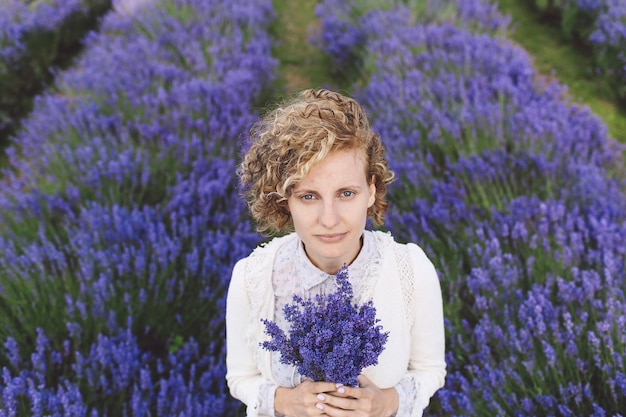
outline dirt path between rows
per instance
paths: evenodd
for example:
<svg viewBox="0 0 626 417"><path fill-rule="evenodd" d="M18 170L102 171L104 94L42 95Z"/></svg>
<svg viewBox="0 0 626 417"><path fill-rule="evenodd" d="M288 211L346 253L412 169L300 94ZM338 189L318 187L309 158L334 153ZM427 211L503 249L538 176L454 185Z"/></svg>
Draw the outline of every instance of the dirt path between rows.
<svg viewBox="0 0 626 417"><path fill-rule="evenodd" d="M315 0L274 0L274 6L277 14L276 33L277 43L274 54L280 61L280 68L279 73L283 90L287 94L306 88L315 88L319 87L338 88L329 71L329 62L325 55L316 47L309 42L309 37L312 32L318 29L319 22L315 15L315 7L319 1Z"/></svg>

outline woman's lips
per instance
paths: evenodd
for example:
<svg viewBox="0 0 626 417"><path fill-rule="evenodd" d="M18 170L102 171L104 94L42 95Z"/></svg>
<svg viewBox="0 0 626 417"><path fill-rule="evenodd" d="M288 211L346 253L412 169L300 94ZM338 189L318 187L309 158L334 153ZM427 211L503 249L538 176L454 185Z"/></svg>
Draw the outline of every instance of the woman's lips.
<svg viewBox="0 0 626 417"><path fill-rule="evenodd" d="M337 242L341 240L345 237L347 233L337 233L335 234L326 234L316 235L317 238L322 241L326 243L333 243Z"/></svg>

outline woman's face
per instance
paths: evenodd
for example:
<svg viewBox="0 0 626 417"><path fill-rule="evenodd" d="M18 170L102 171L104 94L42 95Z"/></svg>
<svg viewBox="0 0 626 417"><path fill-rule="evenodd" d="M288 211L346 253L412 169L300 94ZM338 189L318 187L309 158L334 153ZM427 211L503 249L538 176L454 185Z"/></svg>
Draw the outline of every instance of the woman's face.
<svg viewBox="0 0 626 417"><path fill-rule="evenodd" d="M304 179L295 185L287 201L296 232L304 244L305 250L312 263L322 270L330 274L336 274L344 263L349 264L355 259L361 248L361 237L365 228L368 208L375 203L375 184L369 183L366 174L365 156L359 150L351 149L332 152L312 168Z"/></svg>

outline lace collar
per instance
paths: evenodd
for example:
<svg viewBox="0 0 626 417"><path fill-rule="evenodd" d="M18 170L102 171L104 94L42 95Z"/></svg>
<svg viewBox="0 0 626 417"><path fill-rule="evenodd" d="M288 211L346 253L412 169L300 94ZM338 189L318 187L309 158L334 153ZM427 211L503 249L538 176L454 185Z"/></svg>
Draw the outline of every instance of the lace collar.
<svg viewBox="0 0 626 417"><path fill-rule="evenodd" d="M333 275L328 274L317 267L313 264L306 254L303 242L298 238L296 243L297 247L295 256L298 274L301 278L302 285L305 290L309 290L314 287L320 284ZM375 250L372 232L368 231L364 231L363 236L363 245L354 261L349 266L349 274L351 283L354 285L360 280L353 278L362 276L367 269L367 265L375 254Z"/></svg>

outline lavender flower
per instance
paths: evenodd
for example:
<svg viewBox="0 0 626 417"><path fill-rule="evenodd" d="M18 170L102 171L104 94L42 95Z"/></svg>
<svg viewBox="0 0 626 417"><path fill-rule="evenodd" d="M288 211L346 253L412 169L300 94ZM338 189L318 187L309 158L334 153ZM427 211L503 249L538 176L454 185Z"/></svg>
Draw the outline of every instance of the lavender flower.
<svg viewBox="0 0 626 417"><path fill-rule="evenodd" d="M361 305L353 303L353 290L348 278L347 266L345 265L337 272L336 279L338 288L336 292L307 299L294 295L292 304L286 305L283 310L290 327L288 336L275 322L265 319L261 319L271 340L259 343L264 349L281 353L281 363L296 366L301 375L317 381L329 381L354 386L358 385L357 378L365 367L376 364L388 338L388 332L382 332L382 326L377 324L380 320L376 318L376 310L371 300Z"/></svg>

